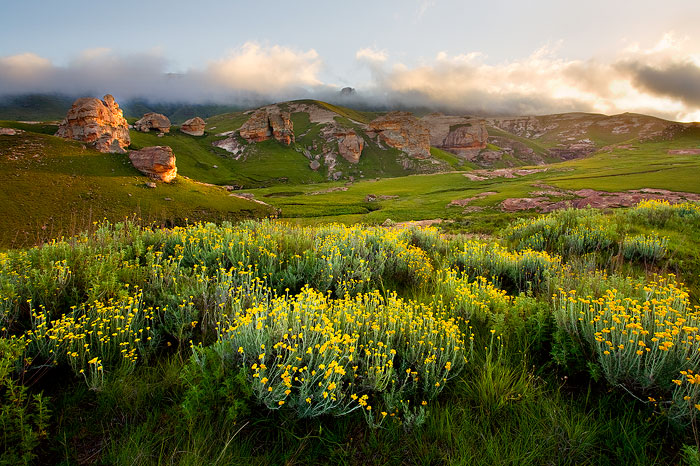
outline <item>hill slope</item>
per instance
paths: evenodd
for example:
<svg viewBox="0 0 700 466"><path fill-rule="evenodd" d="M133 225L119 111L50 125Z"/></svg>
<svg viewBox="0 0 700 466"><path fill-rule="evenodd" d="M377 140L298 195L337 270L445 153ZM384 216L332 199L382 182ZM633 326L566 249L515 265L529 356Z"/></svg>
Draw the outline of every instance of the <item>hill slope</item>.
<svg viewBox="0 0 700 466"><path fill-rule="evenodd" d="M180 177L172 184L160 184L154 189L146 187L147 179L134 169L127 156L119 154L105 154L86 148L78 142L68 141L46 134L54 134L55 125L26 125L10 122L0 122L0 127L15 127L22 131L15 135L0 135L0 201L2 220L0 224L0 246L35 244L43 240L91 228L93 222L105 218L116 221L135 216L147 221L170 224L201 220L205 221L267 216L275 212L270 207L229 195L225 190Z"/></svg>

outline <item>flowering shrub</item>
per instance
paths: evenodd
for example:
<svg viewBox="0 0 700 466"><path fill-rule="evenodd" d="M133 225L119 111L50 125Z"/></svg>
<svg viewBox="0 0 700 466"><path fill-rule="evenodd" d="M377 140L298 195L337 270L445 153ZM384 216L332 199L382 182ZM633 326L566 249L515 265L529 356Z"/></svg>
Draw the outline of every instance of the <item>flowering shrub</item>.
<svg viewBox="0 0 700 466"><path fill-rule="evenodd" d="M635 260L643 262L654 262L659 260L666 254L668 241L668 237L659 237L656 235L652 234L650 235L637 235L624 238L622 245L622 255L628 260Z"/></svg>
<svg viewBox="0 0 700 466"><path fill-rule="evenodd" d="M255 396L271 410L284 406L295 410L300 417L311 417L323 414L343 415L361 409L371 423L381 423L385 418L401 414L416 415L409 404L419 402L418 409L441 392L447 382L458 374L467 361L468 352L457 320L432 306L404 300L392 294L385 298L376 292L334 299L321 292L305 287L297 296L270 296L256 301L248 308L241 307L237 299L224 311L218 324L218 340L214 347L224 360L240 363L249 368Z"/></svg>
<svg viewBox="0 0 700 466"><path fill-rule="evenodd" d="M635 294L628 296L622 295L615 289L609 289L600 297L578 297L575 290L568 291L560 290L554 296L554 315L558 326L578 338L587 345L594 359L600 366L607 380L612 384L623 384L633 389L670 388L670 380L681 370L698 367L700 363L700 307L691 307L687 293L676 282L674 277L670 275L643 286L638 286Z"/></svg>
<svg viewBox="0 0 700 466"><path fill-rule="evenodd" d="M563 270L563 266L559 257L543 252L528 250L513 252L499 245L475 241L469 241L464 243L462 248L451 251L450 263L462 270L470 277L488 277L500 282L504 288L513 288L520 291L532 290L537 291L548 290L552 277Z"/></svg>

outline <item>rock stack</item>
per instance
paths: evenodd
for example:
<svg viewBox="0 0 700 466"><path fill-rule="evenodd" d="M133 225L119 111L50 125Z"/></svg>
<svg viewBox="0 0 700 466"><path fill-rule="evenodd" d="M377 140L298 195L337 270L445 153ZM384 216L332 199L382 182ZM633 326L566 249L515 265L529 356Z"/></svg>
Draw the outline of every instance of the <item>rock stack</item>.
<svg viewBox="0 0 700 466"><path fill-rule="evenodd" d="M127 148L130 144L129 128L122 111L110 94L104 96L103 100L88 97L76 99L66 117L59 126L56 136L82 141L93 146L101 152L108 152L125 153Z"/></svg>

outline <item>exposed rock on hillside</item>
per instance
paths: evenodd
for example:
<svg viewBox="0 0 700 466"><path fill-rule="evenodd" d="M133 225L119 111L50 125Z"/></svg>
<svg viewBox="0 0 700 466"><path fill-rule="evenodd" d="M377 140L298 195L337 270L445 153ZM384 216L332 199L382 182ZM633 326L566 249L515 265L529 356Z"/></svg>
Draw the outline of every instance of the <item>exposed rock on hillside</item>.
<svg viewBox="0 0 700 466"><path fill-rule="evenodd" d="M170 147L166 146L154 146L147 147L137 151L133 151L128 155L135 168L151 178L159 181L168 182L172 181L177 175L176 159Z"/></svg>
<svg viewBox="0 0 700 466"><path fill-rule="evenodd" d="M121 109L110 94L104 96L103 100L88 97L76 99L66 117L59 126L56 136L82 141L92 145L101 152L113 152L124 153L130 142L128 124Z"/></svg>
<svg viewBox="0 0 700 466"><path fill-rule="evenodd" d="M166 115L151 112L146 114L134 123L134 129L144 132L148 132L151 130L156 130L162 133L169 133L171 125L171 122Z"/></svg>
<svg viewBox="0 0 700 466"><path fill-rule="evenodd" d="M338 150L341 156L351 163L358 163L364 146L364 140L360 137L357 134L354 130L341 131L334 132L334 136L337 138L338 144Z"/></svg>
<svg viewBox="0 0 700 466"><path fill-rule="evenodd" d="M239 130L240 136L250 142L260 142L273 138L286 145L290 145L294 140L293 126L290 117L290 113L282 110L276 106L270 106L261 108L255 111L248 120Z"/></svg>
<svg viewBox="0 0 700 466"><path fill-rule="evenodd" d="M206 123L202 118L198 117L193 118L188 120L183 123L180 128L180 131L186 134L194 136L200 136L204 135L204 132Z"/></svg>
<svg viewBox="0 0 700 466"><path fill-rule="evenodd" d="M618 192L608 192L589 189L583 189L572 191L562 190L552 187L550 191L530 193L537 197L513 198L505 199L501 204L501 210L510 212L534 209L545 213L560 209L573 208L579 209L589 207L601 209L624 207L631 207L643 200L665 200L673 204L686 201L700 201L700 195L692 193L670 191L661 189L652 189L648 188ZM572 199L558 200L560 196L572 196Z"/></svg>
<svg viewBox="0 0 700 466"><path fill-rule="evenodd" d="M430 144L434 146L457 155L461 155L468 159L471 159L478 155L479 151L486 148L488 138L488 134L484 120L457 116L449 116L436 113L431 113L420 120L427 125L430 133Z"/></svg>
<svg viewBox="0 0 700 466"><path fill-rule="evenodd" d="M371 131L375 132L378 136L379 140L388 145L404 152L414 158L430 158L430 133L427 125L413 116L410 112L391 112L372 121L369 126Z"/></svg>

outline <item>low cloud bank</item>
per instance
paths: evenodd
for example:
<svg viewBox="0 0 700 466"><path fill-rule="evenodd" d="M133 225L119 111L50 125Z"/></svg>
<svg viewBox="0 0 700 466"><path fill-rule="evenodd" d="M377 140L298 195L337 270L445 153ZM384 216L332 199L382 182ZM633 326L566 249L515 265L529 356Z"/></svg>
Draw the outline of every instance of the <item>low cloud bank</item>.
<svg viewBox="0 0 700 466"><path fill-rule="evenodd" d="M441 53L417 66L394 62L386 51L372 48L360 48L353 59L369 73L369 81L356 85L357 93L341 96L337 86L322 79L324 68L322 57L313 49L305 51L279 45L265 46L250 41L202 68L168 74L168 60L157 54L118 55L107 49L87 50L64 66L57 66L47 59L31 53L0 57L0 96L33 93L59 93L69 95L101 95L108 92L123 100L143 98L152 101L201 103L208 102L247 105L301 98L315 98L368 108L420 108L481 115L512 115L541 114L577 111L608 113L640 112L683 121L700 121L700 56L686 51L686 42L668 34L648 50L632 45L609 59L569 60L559 57L556 48L544 47L521 59L492 65L483 54L477 52L455 55Z"/></svg>

